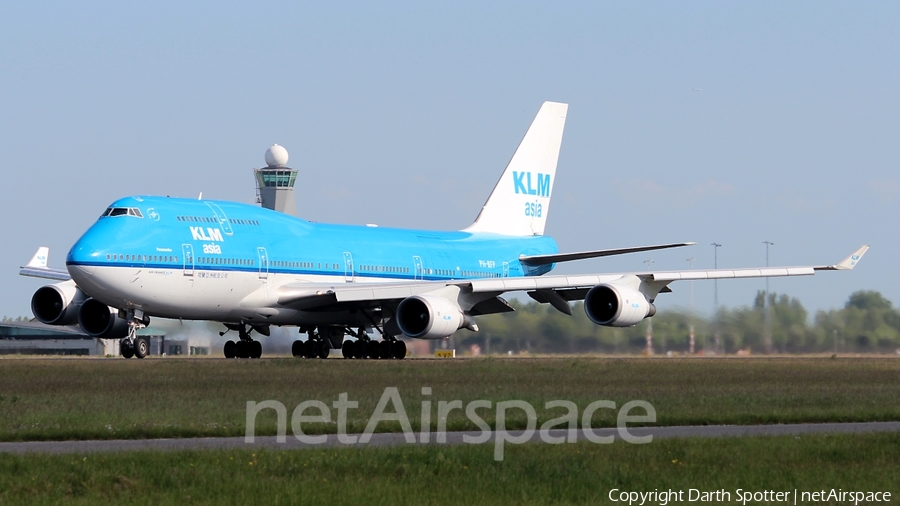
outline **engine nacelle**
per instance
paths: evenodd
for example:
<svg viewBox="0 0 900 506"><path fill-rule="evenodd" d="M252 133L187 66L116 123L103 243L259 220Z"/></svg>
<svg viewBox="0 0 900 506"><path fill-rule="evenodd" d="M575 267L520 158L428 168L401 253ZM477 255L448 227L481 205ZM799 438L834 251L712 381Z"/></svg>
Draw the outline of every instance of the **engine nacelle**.
<svg viewBox="0 0 900 506"><path fill-rule="evenodd" d="M639 291L629 287L615 284L601 284L592 288L586 295L584 301L585 312L591 321L601 326L622 327L633 326L645 318L653 316L656 312L655 306L647 300L645 296Z"/></svg>
<svg viewBox="0 0 900 506"><path fill-rule="evenodd" d="M89 298L83 302L78 313L78 321L81 328L84 333L94 338L111 339L119 339L128 336L128 327L127 322L123 319L118 317L118 310L92 298Z"/></svg>
<svg viewBox="0 0 900 506"><path fill-rule="evenodd" d="M60 283L41 287L34 294L31 301L32 311L38 321L51 325L70 325L77 322L79 310L87 296L77 287L72 280Z"/></svg>
<svg viewBox="0 0 900 506"><path fill-rule="evenodd" d="M438 339L447 337L465 325L465 316L457 303L443 298L425 295L417 295L406 298L399 303L396 313L396 321L403 334L410 337L428 339Z"/></svg>

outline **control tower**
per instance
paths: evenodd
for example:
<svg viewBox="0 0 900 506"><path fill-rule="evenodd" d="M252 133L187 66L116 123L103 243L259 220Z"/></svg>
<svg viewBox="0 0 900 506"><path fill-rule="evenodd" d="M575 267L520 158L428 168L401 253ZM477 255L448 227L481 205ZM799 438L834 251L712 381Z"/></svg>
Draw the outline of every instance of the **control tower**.
<svg viewBox="0 0 900 506"><path fill-rule="evenodd" d="M277 144L273 144L265 153L266 168L254 169L257 187L257 202L265 208L296 216L296 207L294 193L294 185L298 171L287 167L288 153L285 148Z"/></svg>

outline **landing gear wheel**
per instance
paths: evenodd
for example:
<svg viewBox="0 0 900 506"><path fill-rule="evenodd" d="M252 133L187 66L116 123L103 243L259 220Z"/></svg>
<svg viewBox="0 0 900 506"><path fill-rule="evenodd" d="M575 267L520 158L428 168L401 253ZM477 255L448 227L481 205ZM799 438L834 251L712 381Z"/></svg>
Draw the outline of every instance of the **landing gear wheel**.
<svg viewBox="0 0 900 506"><path fill-rule="evenodd" d="M343 342L342 352L345 358L351 359L355 359L359 357L357 357L359 345L359 341L352 341L348 340Z"/></svg>
<svg viewBox="0 0 900 506"><path fill-rule="evenodd" d="M292 344L291 352L293 357L303 357L305 353L304 352L304 345L303 341L295 340Z"/></svg>
<svg viewBox="0 0 900 506"><path fill-rule="evenodd" d="M236 345L235 349L235 353L237 358L249 358L249 347L247 342L243 341L239 341L234 344Z"/></svg>
<svg viewBox="0 0 900 506"><path fill-rule="evenodd" d="M317 357L321 359L327 359L330 352L330 348L329 344L325 341L319 341L317 348Z"/></svg>
<svg viewBox="0 0 900 506"><path fill-rule="evenodd" d="M382 359L386 360L394 357L393 350L391 347L391 342L384 339L378 347L378 350Z"/></svg>
<svg viewBox="0 0 900 506"><path fill-rule="evenodd" d="M228 340L224 346L224 356L228 359L232 359L236 357L236 345L234 341Z"/></svg>
<svg viewBox="0 0 900 506"><path fill-rule="evenodd" d="M353 353L354 341L349 340L345 340L342 344L341 348L343 357L347 359L353 358Z"/></svg>
<svg viewBox="0 0 900 506"><path fill-rule="evenodd" d="M130 343L129 344L127 340L123 339L120 343L120 347L121 355L126 359L131 359L134 355L134 349Z"/></svg>
<svg viewBox="0 0 900 506"><path fill-rule="evenodd" d="M134 349L133 347L134 356L140 359L145 358L150 352L150 348L148 340L144 337L141 337L134 340Z"/></svg>
<svg viewBox="0 0 900 506"><path fill-rule="evenodd" d="M262 346L260 341L253 340L250 344L250 357L256 359L261 358L262 352Z"/></svg>
<svg viewBox="0 0 900 506"><path fill-rule="evenodd" d="M368 358L375 359L379 357L378 351L379 345L378 347L378 342L374 341L367 341L365 345L363 356L363 358Z"/></svg>
<svg viewBox="0 0 900 506"><path fill-rule="evenodd" d="M407 347L405 342L398 340L391 343L391 355L393 359L397 359L401 360L405 358L407 353Z"/></svg>

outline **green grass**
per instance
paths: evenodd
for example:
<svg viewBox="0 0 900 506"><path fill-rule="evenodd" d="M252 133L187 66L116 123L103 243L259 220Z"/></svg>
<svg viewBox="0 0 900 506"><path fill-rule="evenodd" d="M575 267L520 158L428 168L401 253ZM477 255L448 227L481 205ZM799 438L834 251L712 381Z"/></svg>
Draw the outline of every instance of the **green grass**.
<svg viewBox="0 0 900 506"><path fill-rule="evenodd" d="M611 489L638 491L697 489L707 491L723 489L732 493L731 504L739 504L734 491L801 490L890 491L895 502L900 488L895 472L900 468L900 434L870 434L859 435L658 440L646 445L580 443L556 445L531 444L508 447L504 462L493 461L492 446L405 446L389 448L341 448L289 451L208 451L115 453L76 455L0 455L0 504L350 504L466 504L609 504L608 495Z"/></svg>
<svg viewBox="0 0 900 506"><path fill-rule="evenodd" d="M655 406L659 425L825 422L900 420L900 360L893 358L823 358L673 359L571 357L563 358L373 361L270 359L263 360L157 359L136 360L108 359L0 359L0 441L34 440L225 436L243 436L247 401L278 400L290 411L303 400L318 399L330 406L343 391L359 403L359 409L350 411L349 431L361 433L386 387L398 387L414 429L418 430L423 386L432 387L432 428L435 428L437 401L524 400L536 407L540 422L559 416L562 412L543 410L544 403L553 399L573 400L581 409L594 400L613 400L619 406L630 400L646 400ZM275 416L271 410L259 414L256 435L275 434ZM448 430L478 429L457 409L448 419ZM593 425L614 426L614 411L599 410ZM306 432L335 432L335 425L303 425ZM524 427L523 417L508 419L507 428ZM396 429L382 424L379 431ZM483 413L490 424L493 414Z"/></svg>

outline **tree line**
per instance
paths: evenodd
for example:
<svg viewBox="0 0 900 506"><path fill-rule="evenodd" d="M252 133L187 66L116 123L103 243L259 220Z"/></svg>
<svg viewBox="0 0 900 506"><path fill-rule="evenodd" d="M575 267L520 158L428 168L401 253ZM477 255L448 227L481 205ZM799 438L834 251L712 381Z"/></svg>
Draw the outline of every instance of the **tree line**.
<svg viewBox="0 0 900 506"><path fill-rule="evenodd" d="M633 327L612 328L595 325L585 315L581 301L573 306L573 316L564 315L545 303L511 301L517 312L478 317L479 332L459 331L451 337L450 345L460 352L471 352L474 348L483 353L592 353L635 354L648 352L647 337L651 334L653 353L687 354L690 350L690 335L693 327L695 353L703 354L818 353L900 353L900 311L877 291L859 291L852 294L843 308L817 312L812 319L797 297L759 291L751 305L735 308L722 308L712 317L703 317L683 308L663 311Z"/></svg>
<svg viewBox="0 0 900 506"><path fill-rule="evenodd" d="M451 337L448 344L460 353L471 352L476 346L481 353L583 353L638 354L647 352L647 335L651 335L653 353L689 353L691 329L694 335L694 353L704 354L767 353L900 353L900 311L880 293L875 291L857 291L849 297L843 308L817 312L812 319L797 297L759 291L751 305L734 308L722 308L712 317L704 317L685 309L672 309L663 311L633 327L613 328L595 325L585 316L582 302L574 303L573 316L564 315L546 303L510 301L516 312L478 317L479 333L461 330ZM30 321L27 317L12 318L4 316L2 322Z"/></svg>

